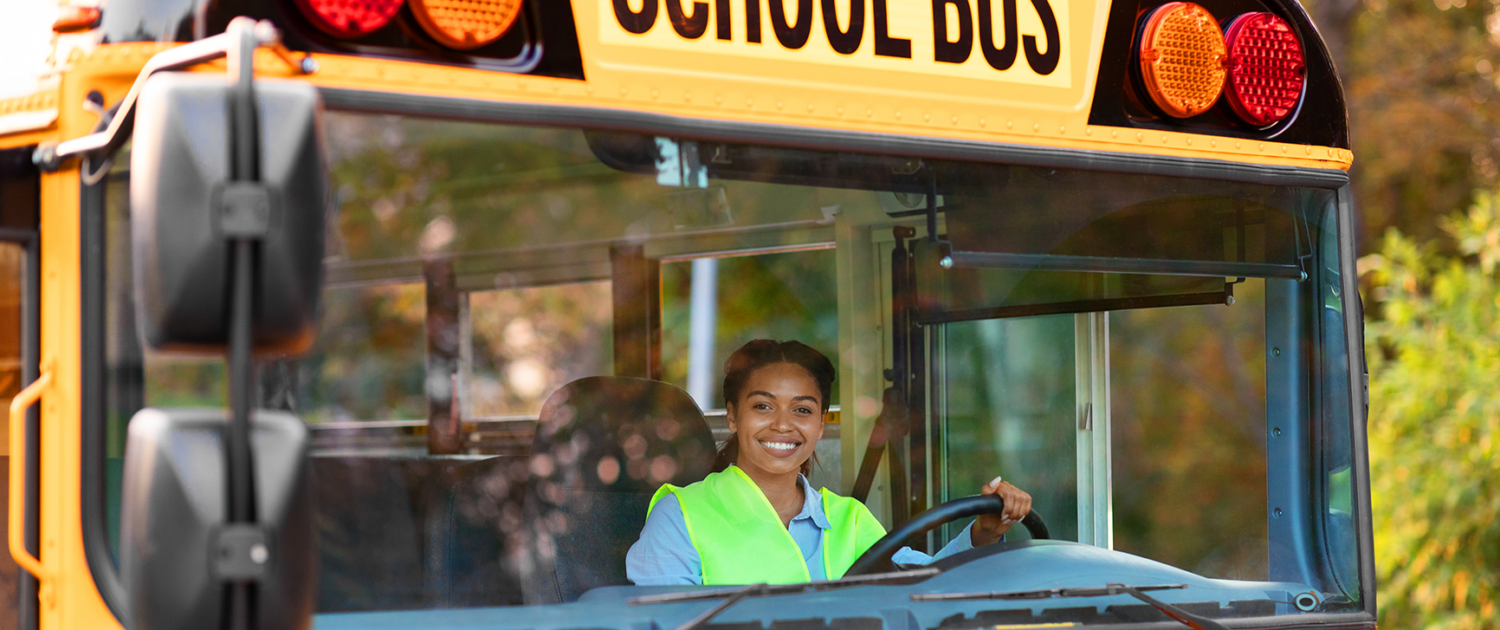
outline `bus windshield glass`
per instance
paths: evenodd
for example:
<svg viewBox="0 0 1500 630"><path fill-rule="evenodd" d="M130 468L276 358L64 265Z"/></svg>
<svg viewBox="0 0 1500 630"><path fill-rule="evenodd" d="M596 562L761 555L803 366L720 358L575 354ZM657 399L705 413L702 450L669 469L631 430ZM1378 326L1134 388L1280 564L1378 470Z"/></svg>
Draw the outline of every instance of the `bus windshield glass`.
<svg viewBox="0 0 1500 630"><path fill-rule="evenodd" d="M1028 493L1050 539L1016 525L1000 542L967 549L967 519L952 520L904 542L940 571L896 582L745 599L717 614L712 623L964 629L1014 624L1166 623L1166 612L1116 590L1063 599L961 599L936 594L1167 585L1150 596L1203 617L1228 620L1363 610L1352 502L1353 418L1336 192L1328 189L715 141L587 129L514 126L330 111L327 122L336 216L330 217L320 338L309 355L264 361L259 376L260 406L296 412L311 428L318 532L317 628L477 626L524 629L678 627L722 600L641 602L635 598L703 587L632 585L626 565L658 486L694 484L715 468L714 451L730 437L723 387L726 358L752 339L799 340L830 358L837 371L808 484L861 501L888 531L946 503L977 494L996 474ZM145 406L224 406L224 361L143 349L132 316L126 159L107 187L107 464L110 529L117 536L121 441L128 418Z"/></svg>

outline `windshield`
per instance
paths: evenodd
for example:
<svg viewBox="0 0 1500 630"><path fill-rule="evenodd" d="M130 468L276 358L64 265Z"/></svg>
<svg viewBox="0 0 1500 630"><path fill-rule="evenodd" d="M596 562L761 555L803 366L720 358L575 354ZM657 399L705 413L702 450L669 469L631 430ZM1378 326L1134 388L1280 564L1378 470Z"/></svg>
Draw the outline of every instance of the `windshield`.
<svg viewBox="0 0 1500 630"><path fill-rule="evenodd" d="M997 473L1029 494L1052 539L1033 542L1019 525L1002 541L939 559L940 574L911 581L746 599L714 617L717 624L789 620L959 628L1011 623L1123 623L1167 620L1162 612L1112 588L1084 598L995 601L910 595L1174 585L1151 596L1208 619L1361 610L1354 526L1350 394L1335 194L1331 190L698 141L624 133L329 113L328 130L337 215L330 218L321 335L312 353L268 362L258 377L263 406L295 411L313 431L319 543L318 627L435 627L472 622L512 628L673 627L715 605L701 600L630 606L631 599L693 587L630 586L625 561L658 486L699 482L725 439L724 362L739 346L760 338L800 341L828 356L837 370L808 483L862 501L888 531L945 502L976 494ZM119 466L125 423L142 406L223 406L223 361L143 350L132 318L126 176L117 170L107 194L107 466L111 543L116 545ZM688 411L620 403L619 385L683 393ZM906 543L932 555L966 531L959 519Z"/></svg>

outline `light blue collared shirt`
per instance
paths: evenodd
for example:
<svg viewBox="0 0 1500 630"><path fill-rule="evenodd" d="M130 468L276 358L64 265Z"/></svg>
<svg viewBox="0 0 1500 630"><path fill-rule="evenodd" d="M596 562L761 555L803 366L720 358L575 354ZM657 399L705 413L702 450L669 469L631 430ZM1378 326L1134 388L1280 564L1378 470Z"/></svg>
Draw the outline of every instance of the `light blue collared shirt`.
<svg viewBox="0 0 1500 630"><path fill-rule="evenodd" d="M660 499L652 509L642 530L640 539L629 549L626 560L627 576L635 585L678 585L703 583L700 557L687 532L682 510L677 495L669 494ZM802 552L812 581L826 580L823 558L823 532L831 526L822 506L820 493L811 489L805 476L799 475L799 483L805 494L803 509L789 522L788 531ZM894 554L893 561L903 565L922 565L973 548L968 526L934 557L905 546Z"/></svg>

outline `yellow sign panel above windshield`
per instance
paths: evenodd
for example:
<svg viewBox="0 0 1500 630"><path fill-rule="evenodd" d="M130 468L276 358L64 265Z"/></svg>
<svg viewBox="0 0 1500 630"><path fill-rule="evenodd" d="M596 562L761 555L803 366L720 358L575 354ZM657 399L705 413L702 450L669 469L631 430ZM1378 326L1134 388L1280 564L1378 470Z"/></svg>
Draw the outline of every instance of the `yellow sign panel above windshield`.
<svg viewBox="0 0 1500 630"><path fill-rule="evenodd" d="M1072 28L1071 0L597 0L599 39L604 44L677 52L689 55L725 55L744 59L816 64L835 74L841 67L910 74L909 79L938 76L1071 90L1083 78L1075 76L1073 55L1087 54L1093 46L1072 39L1089 36L1091 24L1082 24L1082 34Z"/></svg>

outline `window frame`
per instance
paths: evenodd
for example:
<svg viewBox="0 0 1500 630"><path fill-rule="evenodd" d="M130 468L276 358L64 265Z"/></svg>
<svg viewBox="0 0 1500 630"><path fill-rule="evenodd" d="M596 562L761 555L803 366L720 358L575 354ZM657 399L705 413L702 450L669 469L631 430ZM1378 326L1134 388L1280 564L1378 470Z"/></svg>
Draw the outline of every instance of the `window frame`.
<svg viewBox="0 0 1500 630"><path fill-rule="evenodd" d="M383 114L484 123L621 130L692 139L1020 165L1180 177L1338 190L1339 254L1343 267L1345 313L1360 314L1355 271L1354 221L1348 173L1340 170L1235 163L1226 161L959 140L887 133L861 132L715 120L567 105L547 105L320 87L327 109L350 113ZM105 182L92 185L80 181L80 224L81 384L81 522L86 561L100 595L117 620L127 620L125 589L107 543L104 476L105 404L104 348L107 300L105 278ZM1373 628L1375 617L1375 575L1369 496L1368 452L1363 422L1352 419L1355 519L1358 542L1363 612L1327 613L1267 618L1256 627L1290 627L1315 623ZM1353 365L1364 366L1362 319L1358 329L1346 319L1345 330L1351 368L1351 409L1366 409L1364 385Z"/></svg>

